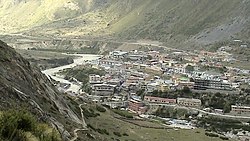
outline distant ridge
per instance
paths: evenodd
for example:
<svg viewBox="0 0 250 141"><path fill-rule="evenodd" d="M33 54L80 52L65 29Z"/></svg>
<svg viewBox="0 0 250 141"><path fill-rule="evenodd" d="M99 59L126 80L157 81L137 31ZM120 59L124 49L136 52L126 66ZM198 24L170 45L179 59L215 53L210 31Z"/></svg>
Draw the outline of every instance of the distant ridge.
<svg viewBox="0 0 250 141"><path fill-rule="evenodd" d="M235 0L231 1L225 0L210 1L206 0L122 0L54 0L5 0L0 2L0 30L4 33L12 33L19 32L28 34L69 37L81 36L98 37L113 37L125 39L146 39L162 41L172 44L191 42L202 44L207 44L239 38L249 40L250 28L249 20L250 20L250 0Z"/></svg>

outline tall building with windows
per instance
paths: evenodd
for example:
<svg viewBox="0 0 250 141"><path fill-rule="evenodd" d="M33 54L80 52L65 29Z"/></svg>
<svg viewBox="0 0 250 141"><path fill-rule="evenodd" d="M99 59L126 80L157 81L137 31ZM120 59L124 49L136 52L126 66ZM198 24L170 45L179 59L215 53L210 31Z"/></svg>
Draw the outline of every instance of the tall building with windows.
<svg viewBox="0 0 250 141"><path fill-rule="evenodd" d="M199 90L215 89L216 90L232 90L231 84L229 83L225 83L221 81L212 80L196 79L194 81L194 89Z"/></svg>

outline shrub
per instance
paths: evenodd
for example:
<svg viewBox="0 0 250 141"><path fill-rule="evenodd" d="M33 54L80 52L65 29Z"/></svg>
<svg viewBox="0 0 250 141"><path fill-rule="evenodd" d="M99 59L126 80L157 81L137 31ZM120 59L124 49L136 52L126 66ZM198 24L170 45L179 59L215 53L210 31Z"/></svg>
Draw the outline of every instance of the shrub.
<svg viewBox="0 0 250 141"><path fill-rule="evenodd" d="M92 129L92 130L96 131L96 130L92 125L88 124L87 123L87 127Z"/></svg>
<svg viewBox="0 0 250 141"><path fill-rule="evenodd" d="M118 132L113 132L113 134L119 137L123 136Z"/></svg>
<svg viewBox="0 0 250 141"><path fill-rule="evenodd" d="M86 118L92 117L96 117L101 115L99 113L95 113L93 109L87 109L83 107L82 106L83 113Z"/></svg>
<svg viewBox="0 0 250 141"><path fill-rule="evenodd" d="M27 131L31 131L35 129L36 120L35 119L32 115L27 112L23 111L16 111L10 110L3 113L0 119L0 134L3 138L12 140L13 138L17 138L21 140L25 137L22 136L24 135L22 131L27 132Z"/></svg>
<svg viewBox="0 0 250 141"><path fill-rule="evenodd" d="M224 140L229 140L229 138L224 136L220 136L221 139Z"/></svg>
<svg viewBox="0 0 250 141"><path fill-rule="evenodd" d="M238 134L238 131L234 130L233 133L234 135Z"/></svg>
<svg viewBox="0 0 250 141"><path fill-rule="evenodd" d="M21 111L14 110L11 110L3 112L0 118L0 140L5 140L24 141L28 140L26 133L29 132L39 139L41 141L57 141L61 140L59 134L56 130L52 130L52 132L48 132L48 129L50 129L48 125L39 123L31 114L26 111L21 110Z"/></svg>
<svg viewBox="0 0 250 141"><path fill-rule="evenodd" d="M206 136L215 137L219 137L219 135L215 133L210 132L206 132L205 134Z"/></svg>
<svg viewBox="0 0 250 141"><path fill-rule="evenodd" d="M97 105L96 106L96 110L100 112L106 112L106 109L104 107Z"/></svg>
<svg viewBox="0 0 250 141"><path fill-rule="evenodd" d="M109 132L105 129L99 129L98 127L97 131L98 133L103 134L109 135Z"/></svg>
<svg viewBox="0 0 250 141"><path fill-rule="evenodd" d="M112 108L108 105L104 105L106 104L102 105L103 106L109 109L110 109Z"/></svg>
<svg viewBox="0 0 250 141"><path fill-rule="evenodd" d="M126 112L128 111L123 111L115 109L113 110L114 112L115 113L121 116L128 118L133 118L133 114Z"/></svg>
<svg viewBox="0 0 250 141"><path fill-rule="evenodd" d="M123 133L123 136L130 136L126 133Z"/></svg>

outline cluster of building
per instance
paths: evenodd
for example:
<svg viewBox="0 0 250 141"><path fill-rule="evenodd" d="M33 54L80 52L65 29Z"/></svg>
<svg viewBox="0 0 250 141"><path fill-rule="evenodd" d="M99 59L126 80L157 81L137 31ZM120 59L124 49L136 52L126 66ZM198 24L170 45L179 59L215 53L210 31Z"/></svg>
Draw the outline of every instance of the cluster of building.
<svg viewBox="0 0 250 141"><path fill-rule="evenodd" d="M171 105L175 105L189 107L196 108L200 108L202 103L201 104L201 100L197 99L183 98L172 99L164 98L149 96L145 96L143 101L139 98L135 96L132 96L129 101L128 105L128 109L139 114L144 114L147 110L148 106L155 105L159 105L157 106L164 105L162 106Z"/></svg>
<svg viewBox="0 0 250 141"><path fill-rule="evenodd" d="M98 96L105 97L112 101L128 101L128 107L132 110L141 113L145 112L145 103L177 104L177 105L197 108L201 107L201 100L197 99L193 99L181 98L173 99L145 96L143 100L131 98L140 90L144 90L146 94L156 91L166 92L180 90L186 87L192 90L196 90L203 91L208 90L231 91L235 91L240 90L241 84L250 84L249 70L243 70L236 68L226 67L221 64L233 59L232 55L223 51L219 51L214 53L205 51L201 51L195 54L194 53L180 52L170 52L172 53L162 55L157 51L139 51L135 50L130 52L118 51L114 51L99 59L89 62L93 67L102 69L107 72L103 77L92 73L89 77L89 81L93 94ZM115 99L109 98L114 96L120 97Z"/></svg>

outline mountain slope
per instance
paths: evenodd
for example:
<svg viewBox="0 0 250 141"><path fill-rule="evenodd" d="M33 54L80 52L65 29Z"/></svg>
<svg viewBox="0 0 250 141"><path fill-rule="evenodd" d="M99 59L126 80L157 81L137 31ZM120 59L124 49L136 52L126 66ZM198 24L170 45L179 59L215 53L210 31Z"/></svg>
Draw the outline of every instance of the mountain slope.
<svg viewBox="0 0 250 141"><path fill-rule="evenodd" d="M50 123L59 130L65 140L69 139L71 137L70 133L72 133L75 128L81 125L81 121L79 118L79 113L73 111L71 107L72 107L67 97L61 94L54 88L49 80L39 71L35 69L30 66L29 62L24 59L11 48L1 41L0 42L0 96L0 110L15 109L21 109L26 107L29 110L34 114L41 120L46 121Z"/></svg>
<svg viewBox="0 0 250 141"><path fill-rule="evenodd" d="M85 1L79 0L4 0L0 1L0 11L1 19L0 17L1 25L1 30L12 32L18 31L23 29L27 29L54 21L61 20L59 19L71 18L85 13L90 10L94 7L98 7L100 4L105 2L106 1L96 0L83 0Z"/></svg>
<svg viewBox="0 0 250 141"><path fill-rule="evenodd" d="M227 39L237 33L241 33L246 34L245 32L249 32L249 22L250 12L248 7L250 7L250 2L237 0L233 1L220 0L211 2L212 1L200 0L179 0L175 1L171 0L161 0L156 2L154 1L147 1L148 3L144 2L143 8L137 8L136 11L132 11L132 15L128 15L123 18L114 24L112 30L119 33L123 37L130 37L134 38L137 37L147 39L167 41L168 40L177 42L177 43L188 38L192 37L196 39L199 38L198 41L207 40L212 42L216 41L218 36L216 36L213 38L208 38L204 36L221 35L220 40ZM129 25L123 26L125 21L129 21ZM248 31L244 30L242 29L248 29ZM202 37L198 36L202 34ZM215 29L219 28L219 30Z"/></svg>
<svg viewBox="0 0 250 141"><path fill-rule="evenodd" d="M144 39L157 40L174 44L189 42L195 42L203 44L213 43L219 41L228 40L232 38L239 38L248 39L250 26L249 22L250 18L250 0L235 0L233 1L223 0L212 1L202 0L124 0L120 1L116 0L60 0L46 0L42 1L36 0L29 0L25 1L21 0L17 2L13 3L14 0L7 0L5 1L0 1L0 26L4 32L13 32L24 31L28 34L35 35L62 36L64 37L75 36L82 36L99 37L108 36L125 39Z"/></svg>

